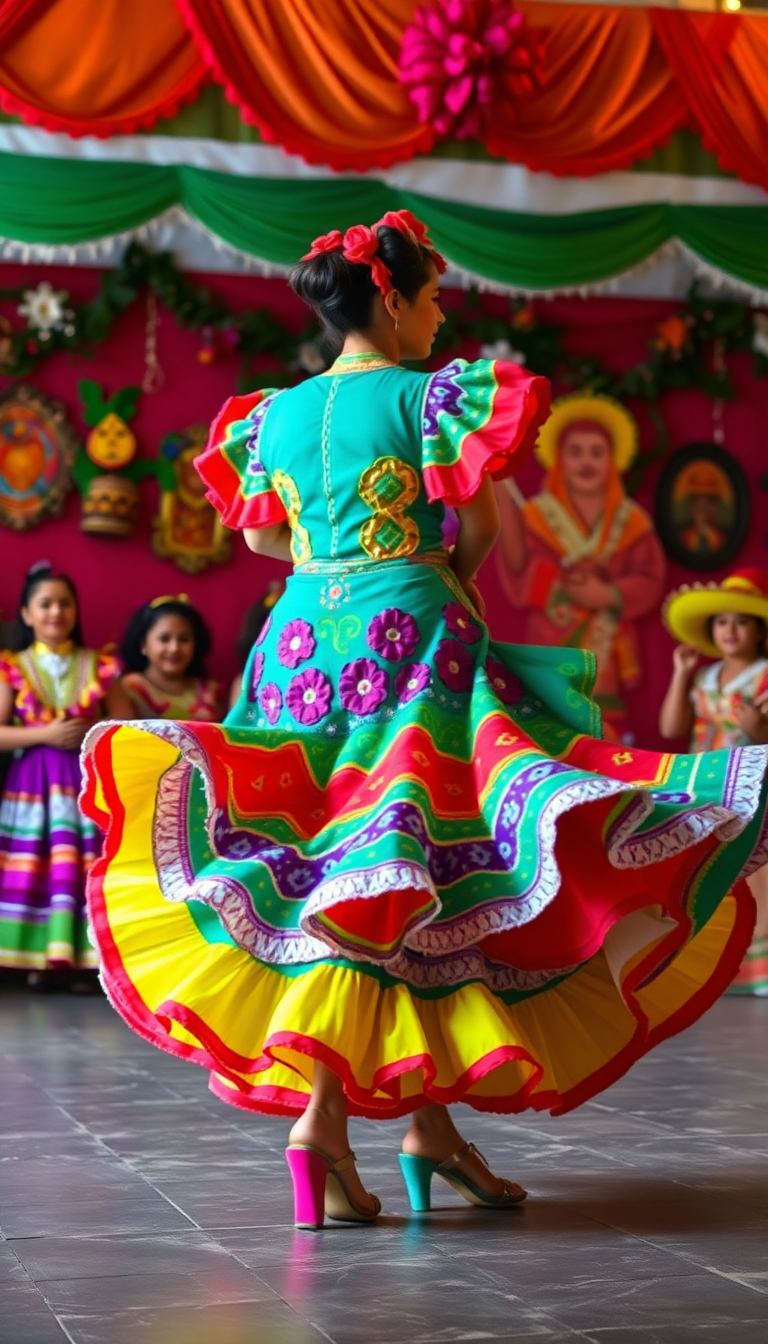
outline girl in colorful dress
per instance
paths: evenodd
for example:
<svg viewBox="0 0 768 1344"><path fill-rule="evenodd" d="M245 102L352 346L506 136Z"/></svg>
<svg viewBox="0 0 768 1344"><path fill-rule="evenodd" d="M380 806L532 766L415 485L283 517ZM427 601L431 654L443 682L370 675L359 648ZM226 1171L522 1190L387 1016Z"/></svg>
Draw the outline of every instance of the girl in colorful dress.
<svg viewBox="0 0 768 1344"><path fill-rule="evenodd" d="M0 965L29 969L29 986L40 989L53 987L61 970L71 971L70 987L84 987L85 981L73 972L98 965L96 953L87 936L85 913L85 877L101 846L97 827L79 812L77 801L81 780L78 752L85 733L105 710L112 719L130 716L130 706L119 685L120 662L109 653L83 648L74 582L44 562L31 568L22 589L14 641L18 653L0 653L0 750L13 752L0 807Z"/></svg>
<svg viewBox="0 0 768 1344"><path fill-rule="evenodd" d="M133 707L132 717L146 719L164 719L215 722L219 719L220 685L205 676L205 662L211 647L211 636L207 624L185 594L161 596L139 608L131 618L121 645L121 657L126 670L121 681Z"/></svg>
<svg viewBox="0 0 768 1344"><path fill-rule="evenodd" d="M682 642L673 651L673 675L660 714L660 732L667 738L691 735L690 751L730 751L752 744L768 744L768 719L761 703L768 687L768 663L766 641L768 630L768 576L757 569L743 569L718 584L683 586L668 597L663 614L668 630ZM748 877L757 910L753 939L729 993L768 996L768 867L761 868ZM699 667L701 654L717 660Z"/></svg>
<svg viewBox="0 0 768 1344"><path fill-rule="evenodd" d="M694 1020L731 979L749 940L751 896L739 879L764 839L766 749L710 756L693 789L693 759L625 749L600 741L600 714L591 698L596 663L590 650L513 646L490 641L475 580L498 528L492 480L514 472L532 448L549 406L547 382L506 361L453 362L435 374L404 369L399 361L427 358L440 323L439 274L445 268L418 219L403 210L319 239L293 273L292 286L315 310L342 352L327 372L290 389L232 398L216 420L199 467L213 504L255 551L293 563L294 570L249 659L241 698L223 726L158 723L99 726L87 738L84 807L107 831L105 855L92 876L89 898L111 1000L141 1036L210 1070L212 1089L232 1106L294 1117L288 1150L298 1226L317 1227L329 1216L371 1222L380 1206L361 1184L347 1140L347 1112L376 1119L410 1116L400 1158L412 1206L429 1209L431 1178L439 1174L472 1203L503 1210L525 1198L522 1188L494 1174L455 1127L446 1103L461 1101L483 1111L569 1110L606 1088L649 1048ZM450 554L441 543L446 507L456 509L460 529Z"/></svg>

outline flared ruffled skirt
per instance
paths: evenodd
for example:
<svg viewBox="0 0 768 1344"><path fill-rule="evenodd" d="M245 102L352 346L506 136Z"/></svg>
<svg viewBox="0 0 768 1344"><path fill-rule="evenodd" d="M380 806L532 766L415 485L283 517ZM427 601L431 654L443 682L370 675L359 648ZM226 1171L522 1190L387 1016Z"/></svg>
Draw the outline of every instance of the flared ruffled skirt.
<svg viewBox="0 0 768 1344"><path fill-rule="evenodd" d="M86 740L84 808L107 832L104 855L92 872L89 900L106 990L128 1023L146 1038L211 1070L213 1088L233 1105L286 1113L305 1106L316 1059L330 1064L344 1080L352 1111L371 1116L401 1115L426 1101L462 1101L486 1110L569 1109L603 1089L657 1042L691 1022L728 986L750 941L755 906L742 877L765 860L765 748L684 757L628 749L598 741L599 719L591 698L592 657L575 651L494 644L444 567L421 564L305 568L294 576L246 670L242 699L225 724L100 724Z"/></svg>

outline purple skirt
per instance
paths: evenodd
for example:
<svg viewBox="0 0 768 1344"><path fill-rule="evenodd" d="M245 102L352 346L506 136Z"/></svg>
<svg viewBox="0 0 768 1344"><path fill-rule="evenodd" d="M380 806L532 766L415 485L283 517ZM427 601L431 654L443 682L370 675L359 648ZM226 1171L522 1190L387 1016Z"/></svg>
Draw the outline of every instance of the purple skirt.
<svg viewBox="0 0 768 1344"><path fill-rule="evenodd" d="M87 872L100 852L100 837L94 824L82 815L77 804L81 779L79 753L42 745L30 748L12 761L5 783L0 811L0 964L31 969L52 966L96 966L98 957L88 938L85 911L85 884Z"/></svg>

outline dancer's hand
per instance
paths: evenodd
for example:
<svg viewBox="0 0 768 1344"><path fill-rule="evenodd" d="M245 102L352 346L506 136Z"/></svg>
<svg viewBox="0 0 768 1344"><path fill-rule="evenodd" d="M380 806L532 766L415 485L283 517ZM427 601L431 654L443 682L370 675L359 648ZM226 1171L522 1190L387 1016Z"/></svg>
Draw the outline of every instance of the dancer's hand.
<svg viewBox="0 0 768 1344"><path fill-rule="evenodd" d="M485 618L486 606L485 601L475 581L473 580L467 580L463 586L464 591L467 597L481 618Z"/></svg>

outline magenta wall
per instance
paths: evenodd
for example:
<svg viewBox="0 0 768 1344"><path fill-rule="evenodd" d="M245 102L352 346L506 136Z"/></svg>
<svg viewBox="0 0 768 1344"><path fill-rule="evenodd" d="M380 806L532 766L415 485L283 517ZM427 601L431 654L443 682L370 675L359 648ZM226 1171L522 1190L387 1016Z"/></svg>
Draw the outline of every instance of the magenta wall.
<svg viewBox="0 0 768 1344"><path fill-rule="evenodd" d="M94 643L118 640L129 612L139 603L160 594L187 591L209 620L215 635L212 673L228 680L235 668L234 644L243 612L284 567L251 555L237 537L232 562L194 577L181 573L171 562L154 558L149 545L151 519L157 509L157 486L151 481L142 485L143 511L137 535L128 541L85 537L79 530L79 497L73 492L62 515L23 535L0 529L0 608L5 616L13 612L23 575L33 561L44 556L72 574L80 586L87 641ZM159 332L159 355L166 379L161 391L143 398L134 425L142 455L154 457L165 434L211 418L225 398L233 392L239 361L230 355L207 367L197 362L200 336L178 329L171 315L164 312ZM618 371L643 358L657 323L677 306L663 302L595 298L554 300L537 305L542 318L564 325L572 352L601 357ZM768 469L765 436L768 419L768 381L753 380L749 356L738 356L731 363L739 399L724 409L726 444L742 464L752 489L753 513L749 537L739 563L768 568L768 496L758 489L758 478ZM139 305L120 320L114 333L91 360L55 355L29 381L65 403L76 426L83 431L76 390L80 377L92 377L112 390L141 380L144 366L144 307ZM659 746L655 717L669 676L671 643L656 616L644 621L641 634L645 684L630 697L630 727L642 745ZM280 281L217 275L198 279L239 310L267 305L298 328L305 322L305 311ZM712 438L712 405L698 393L674 393L664 398L663 411L670 433L670 449L688 441ZM0 265L0 288L48 279L80 302L94 295L98 273L89 269L7 265ZM522 622L503 597L492 559L481 574L493 634L512 641L520 637ZM524 468L519 482L526 496L538 488L542 472L534 460ZM651 509L658 469L650 472L637 499ZM636 410L645 446L652 444L654 433L642 406ZM697 576L669 564L670 588ZM463 303L465 297L458 290L445 295L448 307ZM488 297L488 308L504 313L506 300ZM3 303L0 311L15 317L11 305ZM11 382L0 374L0 391Z"/></svg>

